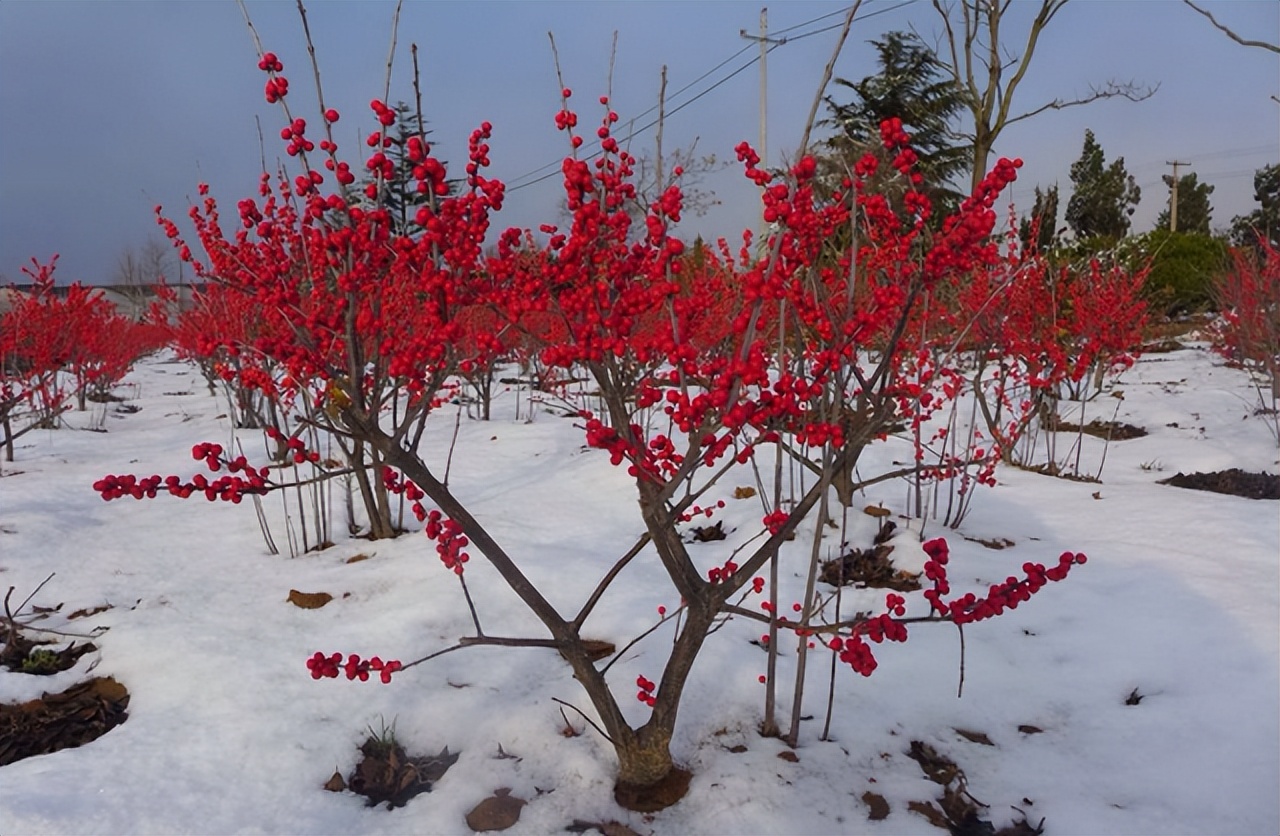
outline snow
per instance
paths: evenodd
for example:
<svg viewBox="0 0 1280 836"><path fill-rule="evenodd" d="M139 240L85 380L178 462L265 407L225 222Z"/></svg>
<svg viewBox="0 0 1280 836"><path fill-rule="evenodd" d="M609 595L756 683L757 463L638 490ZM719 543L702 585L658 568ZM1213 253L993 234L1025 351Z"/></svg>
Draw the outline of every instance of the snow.
<svg viewBox="0 0 1280 836"><path fill-rule="evenodd" d="M33 603L64 608L42 625L78 631L109 627L74 670L39 678L0 670L0 702L26 700L94 675L114 675L131 693L128 722L85 746L0 767L0 829L7 833L461 833L467 810L502 786L529 802L511 833L558 833L575 820L624 822L640 833L939 833L906 805L941 795L905 753L919 739L957 762L997 828L1016 820L1015 807L1053 834L1277 833L1280 829L1280 520L1276 503L1157 485L1173 473L1227 469L1277 472L1277 445L1259 417L1248 379L1199 346L1144 358L1119 381L1124 398L1092 401L1084 415L1145 426L1149 436L1109 444L1099 485L1002 468L997 487L981 491L959 532L927 528L951 542L953 585L983 589L1031 561L1051 564L1063 550L1085 552L1090 561L1013 613L965 628L964 695L958 699L959 639L948 626L916 626L905 645L876 646L880 667L869 680L839 669L831 742L821 741L830 658L821 649L810 661L798 762L778 759L783 743L760 736L765 655L755 644L760 626L737 619L711 637L694 670L672 750L695 777L685 800L652 816L624 811L612 799L612 749L570 710L577 737L566 737L557 697L591 711L568 668L551 649L480 647L453 652L397 675L391 685L310 679L303 661L318 649L414 660L473 631L458 585L421 534L380 542L341 538L334 548L293 558L267 555L251 506L176 499L102 501L89 487L106 473L192 474L191 444L228 440L233 432L195 370L164 355L141 363L118 391L142 410L126 415L109 404L69 418L76 427L105 426L107 433L69 429L29 433L0 477L0 584L19 600L56 571ZM533 422L461 420L450 483L557 607L574 612L607 569L642 533L627 479L565 419L543 408ZM335 769L349 774L365 736L390 725L411 754L435 754L445 745L462 756L434 789L392 812L320 788ZM641 557L586 622L591 636L625 644L678 603L657 567ZM543 636L536 622L477 556L466 574L489 635ZM625 697L637 675L657 678L673 631L666 624L617 662L609 675ZM728 498L720 518L730 532L759 521L759 503ZM901 512L905 486L888 482L867 490L866 503ZM919 568L918 525L894 539L902 568ZM442 468L454 420L442 414L427 459ZM322 610L301 610L285 602L290 589L335 595ZM804 530L783 579L797 599L803 586ZM870 822L861 795L883 794L893 811L885 821ZM790 711L793 656L784 653L780 681L783 722ZM1080 469L1097 472L1104 442L1085 436ZM723 564L736 540L698 545L709 567ZM285 524L277 499L264 502L282 549ZM886 444L859 467L885 466L901 450ZM877 606L883 593L853 592L844 607ZM112 609L68 624L66 613L106 603ZM868 543L876 522L858 513L853 534ZM967 741L955 729L986 733L994 747ZM993 551L975 541L998 537L1017 545ZM632 699L625 709L638 722L648 709ZM498 414L514 414L509 393Z"/></svg>

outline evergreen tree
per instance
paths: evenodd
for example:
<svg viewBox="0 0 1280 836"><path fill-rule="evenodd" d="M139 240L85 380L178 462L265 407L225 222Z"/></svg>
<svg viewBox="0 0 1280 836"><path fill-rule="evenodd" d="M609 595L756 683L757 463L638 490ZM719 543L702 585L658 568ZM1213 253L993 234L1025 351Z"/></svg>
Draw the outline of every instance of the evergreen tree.
<svg viewBox="0 0 1280 836"><path fill-rule="evenodd" d="M383 183L384 195L380 202L390 212L394 229L397 234L416 235L422 231L415 218L419 207L430 204L430 195L417 191L417 182L414 176L415 163L408 157L408 143L410 138L416 136L427 137L432 132L424 130L422 117L405 102L399 101L394 108L398 116L394 128L387 134L392 143L384 152L394 165L394 175ZM456 184L452 180L449 185L452 191ZM367 201L360 190L362 203ZM367 177L361 185L372 181Z"/></svg>
<svg viewBox="0 0 1280 836"><path fill-rule="evenodd" d="M912 148L919 156L918 169L925 179L924 192L935 202L934 218L943 218L963 197L951 184L952 179L969 171L973 152L950 128L962 106L958 88L946 76L934 52L913 33L895 31L871 42L878 54L879 71L858 81L836 78L835 85L852 93L852 101L839 104L831 95L825 98L830 116L820 124L836 129L836 134L824 142L828 153L826 169L834 176L844 177L864 154L881 149L880 124L891 117L898 117L912 138Z"/></svg>
<svg viewBox="0 0 1280 836"><path fill-rule="evenodd" d="M1259 205L1257 209L1245 215L1237 216L1233 219L1230 236L1233 244L1242 247L1258 247L1260 236L1275 246L1280 247L1280 164L1273 164L1260 169L1254 175L1254 196Z"/></svg>
<svg viewBox="0 0 1280 836"><path fill-rule="evenodd" d="M1140 199L1140 190L1132 176L1127 173L1122 156L1107 166L1104 153L1091 130L1086 130L1081 157L1071 166L1069 175L1073 185L1073 192L1067 204L1065 219L1078 238L1106 237L1119 240L1128 233L1131 217Z"/></svg>
<svg viewBox="0 0 1280 836"><path fill-rule="evenodd" d="M1177 227L1176 231L1209 235L1212 209L1209 196L1214 190L1214 185L1198 182L1197 175L1193 172L1178 178L1177 201ZM1160 229L1167 229L1170 225L1170 214L1167 208L1159 214L1155 226ZM1174 178L1170 175L1165 175L1161 178L1172 190Z"/></svg>

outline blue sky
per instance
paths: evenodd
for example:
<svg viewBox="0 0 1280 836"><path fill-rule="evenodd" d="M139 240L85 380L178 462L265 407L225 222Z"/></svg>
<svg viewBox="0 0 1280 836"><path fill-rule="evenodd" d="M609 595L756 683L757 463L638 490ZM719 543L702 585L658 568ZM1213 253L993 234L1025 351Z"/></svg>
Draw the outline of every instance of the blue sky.
<svg viewBox="0 0 1280 836"><path fill-rule="evenodd" d="M256 118L261 123L269 168L284 154L278 134L285 117L262 99L263 75L239 8L217 2L0 2L0 274L15 281L24 263L59 252L59 280L109 281L121 251L158 235L151 209L157 204L181 218L199 182L208 181L226 209L253 193L262 165ZM563 72L586 125L598 119L595 99L607 90L611 36L619 32L612 99L624 122L656 104L660 67L668 66L669 111L755 58L739 30L757 31L761 4L738 2L483 2L408 2L402 12L390 99L411 99L410 43L418 44L426 117L442 158L460 162L470 130L484 120L493 122L492 174L513 183L563 156L567 144L552 124L559 92L546 32L556 35ZM1277 54L1235 45L1182 3L1170 0L1075 0L1047 28L1015 106L1030 109L1054 98L1070 98L1112 78L1161 86L1146 102L1109 101L1044 114L1007 130L995 150L1027 162L1011 195L1018 207L1029 208L1033 186L1060 183L1066 199L1068 167L1079 155L1085 128L1093 129L1109 160L1121 155L1144 191L1134 230L1150 229L1168 194L1160 179L1173 158L1190 162L1202 181L1212 182L1215 226L1252 209L1252 172L1280 156L1280 58ZM393 3L312 2L308 12L327 102L343 112L337 137L353 163L363 158L356 140L375 124L367 103L383 91ZM816 32L840 21L841 2L775 2L769 5L769 29L792 38L769 54L768 162L795 148L837 31ZM758 67L750 65L668 119L663 143L732 160L735 143L758 138ZM928 0L867 0L837 65L835 75L857 80L875 70L870 38L911 27L930 38L939 28ZM264 45L284 61L294 109L315 122L314 95L298 15L292 2L247 3ZM685 233L734 238L756 222L755 193L735 166L704 181L722 205L684 224ZM496 227L531 227L560 220L558 177L513 191ZM1280 2L1209 0L1216 15L1246 38L1280 40ZM1018 3L1006 31L1020 38L1032 3ZM652 148L651 130L634 139L633 152Z"/></svg>

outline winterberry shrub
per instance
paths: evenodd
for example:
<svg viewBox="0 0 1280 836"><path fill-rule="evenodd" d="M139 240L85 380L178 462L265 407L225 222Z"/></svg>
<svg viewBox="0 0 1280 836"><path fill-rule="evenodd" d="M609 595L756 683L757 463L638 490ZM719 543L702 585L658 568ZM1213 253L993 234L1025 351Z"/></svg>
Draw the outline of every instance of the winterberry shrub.
<svg viewBox="0 0 1280 836"><path fill-rule="evenodd" d="M909 619L896 596L877 617L830 620L811 594L817 560L809 561L810 592L784 617L760 574L803 529L819 541L832 495L845 507L866 483L924 472L920 463L862 478L855 468L864 449L887 438L899 422L925 421L961 393L949 336L926 329L936 294L956 277L1001 266L994 205L1021 163L1002 159L935 236L924 224L931 211L907 136L896 119L882 126L883 153L866 156L840 193L820 196L814 187L816 163L805 155L787 172L769 172L746 142L735 150L746 177L761 187L770 232L755 253L749 232L736 252L727 242L692 252L676 233L684 210L679 171L645 211L636 212L635 160L614 134L620 118L603 96L593 130L600 151L588 154L569 87L553 120L571 149L560 166L569 220L532 231L506 228L486 251L492 216L503 206L505 185L487 176L492 125L485 121L470 135L459 188L450 190L447 169L422 135L406 143L417 191L430 199L415 212L416 233L396 228L381 198L394 166L386 152L397 112L378 99L370 104L379 128L367 136L364 164L343 161L330 128L339 116L321 101L320 137L289 110L291 94L280 57L263 52L264 95L286 112L280 135L301 173L275 181L265 175L257 198L243 200L228 231L206 186L191 216L204 257L198 261L172 222L161 220L199 276L243 295L258 312L254 331L211 334L219 349L264 372L241 380L267 398L308 409L307 424L348 446L353 477L370 479L371 516L382 516L391 496L403 497L466 598L477 632L457 645L514 644L557 649L571 667L619 759L619 799L664 780L674 769L670 743L694 662L709 637L729 615L796 633L805 650L829 632L831 649L864 674L875 665L866 642L901 641L908 621L972 621L1005 611L1070 567L1032 568L983 596L950 600L939 552L934 556L935 612ZM561 611L523 568L535 556L507 550L418 449L424 430L460 379L509 352L535 358L549 387L571 404L587 443L624 471L636 494L640 539L608 567L575 613ZM679 605L658 618L676 629L660 673L613 685L608 677L620 654L603 663L583 627L604 595L626 594L614 582L633 559L667 576ZM681 527L722 507L721 484L752 467L766 451L813 472L787 504L762 498L760 518L708 567L692 553ZM96 485L105 498L151 496L161 491L227 501L280 488L265 469L203 443L191 453L219 478L108 477ZM544 636L513 639L486 636L465 579L470 559L485 560L546 631ZM400 664L318 653L306 663L313 677L388 678ZM899 210L864 184L879 168L904 188ZM853 226L853 245L828 258L835 230ZM638 726L628 718L632 693L649 709ZM996 454L976 444L956 455L983 462ZM590 396L567 384L575 376L589 380ZM358 195L351 190L360 169L371 179ZM767 593L758 610L744 604Z"/></svg>

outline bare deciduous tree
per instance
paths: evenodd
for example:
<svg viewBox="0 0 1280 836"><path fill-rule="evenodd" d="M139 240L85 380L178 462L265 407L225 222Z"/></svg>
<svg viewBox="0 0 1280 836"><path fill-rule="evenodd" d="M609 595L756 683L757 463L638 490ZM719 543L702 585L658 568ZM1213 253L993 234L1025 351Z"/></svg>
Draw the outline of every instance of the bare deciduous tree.
<svg viewBox="0 0 1280 836"><path fill-rule="evenodd" d="M163 281L171 256L171 249L155 237L149 237L137 251L131 246L126 246L119 256L113 278L117 292L128 299L131 309L125 313L135 318L140 317L153 297L155 286Z"/></svg>
<svg viewBox="0 0 1280 836"><path fill-rule="evenodd" d="M1070 99L1057 98L1021 113L1013 113L1012 106L1015 93L1026 74L1043 30L1068 0L1042 0L1027 32L1021 54L1015 54L1002 43L1001 26L1013 0L932 0L943 26L945 49L939 49L944 66L959 86L965 106L972 116L973 162L972 186L976 187L986 172L990 153L998 136L1007 126L1050 110L1058 110L1110 98L1123 98L1138 102L1149 97L1159 88L1128 82L1108 81L1101 85L1093 85L1086 94Z"/></svg>

